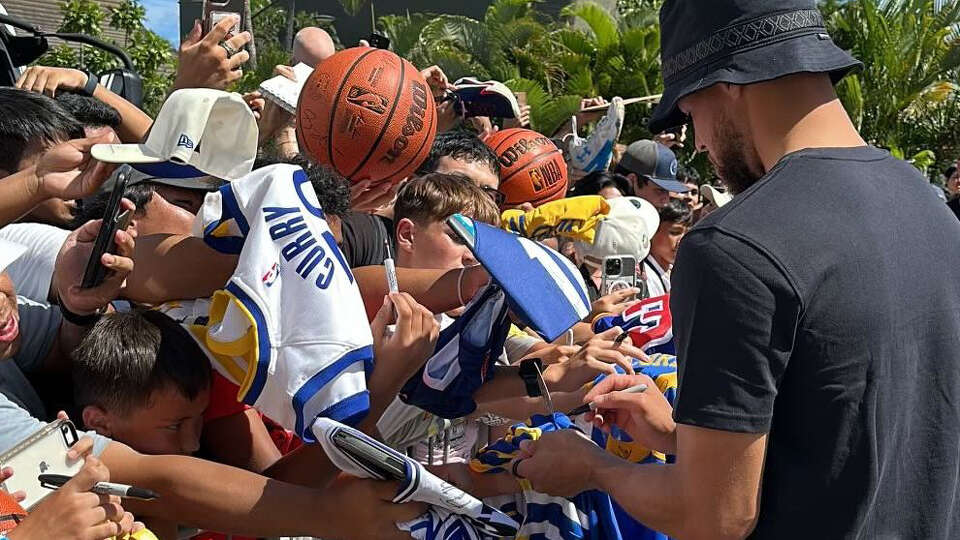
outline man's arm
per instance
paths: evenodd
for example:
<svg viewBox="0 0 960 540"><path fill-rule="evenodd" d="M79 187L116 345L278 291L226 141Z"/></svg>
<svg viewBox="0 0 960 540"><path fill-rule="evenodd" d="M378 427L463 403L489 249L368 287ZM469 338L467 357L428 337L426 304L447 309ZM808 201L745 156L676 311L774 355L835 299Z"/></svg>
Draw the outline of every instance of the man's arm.
<svg viewBox="0 0 960 540"><path fill-rule="evenodd" d="M134 515L149 516L220 532L265 537L304 535L328 538L409 538L408 534L397 531L394 522L410 520L424 511L424 506L417 504L397 505L386 501L395 494L395 483L360 480L344 481L324 490L317 490L284 483L235 468L185 456L150 456L138 454L124 445L115 442L110 444L100 458L109 469L111 481L139 486L157 492L160 498L151 502L124 500Z"/></svg>
<svg viewBox="0 0 960 540"><path fill-rule="evenodd" d="M442 313L462 306L460 298L467 303L485 285L489 282L489 275L480 265L464 269L442 270L427 269L397 268L397 275L399 290L408 293L419 303L434 313ZM357 280L367 311L368 317L371 321L382 304L384 296L389 293L384 266L368 266L352 269ZM462 270L464 279L459 279Z"/></svg>

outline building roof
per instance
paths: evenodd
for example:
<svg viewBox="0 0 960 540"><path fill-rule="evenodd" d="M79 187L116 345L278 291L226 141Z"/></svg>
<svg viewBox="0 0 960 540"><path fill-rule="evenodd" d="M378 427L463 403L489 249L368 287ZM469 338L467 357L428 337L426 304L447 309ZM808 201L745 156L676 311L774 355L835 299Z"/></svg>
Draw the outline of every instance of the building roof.
<svg viewBox="0 0 960 540"><path fill-rule="evenodd" d="M10 16L31 24L47 32L57 31L62 19L58 0L0 0L0 2ZM124 43L124 34L109 27L109 9L120 4L122 0L96 0L105 14L105 20L103 24L104 35L94 37L110 42L114 42L122 47ZM62 42L54 38L50 38L51 49Z"/></svg>

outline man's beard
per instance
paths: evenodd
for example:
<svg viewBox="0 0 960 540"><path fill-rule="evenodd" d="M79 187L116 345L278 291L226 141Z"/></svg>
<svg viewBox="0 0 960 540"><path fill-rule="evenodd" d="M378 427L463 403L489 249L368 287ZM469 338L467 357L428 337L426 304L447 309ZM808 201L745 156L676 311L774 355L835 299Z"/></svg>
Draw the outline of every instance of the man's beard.
<svg viewBox="0 0 960 540"><path fill-rule="evenodd" d="M763 175L762 170L758 172L757 169L763 169L759 164L759 159L755 160L759 167L752 167L747 152L748 146L742 133L726 118L721 118L716 139L717 143L716 149L711 152L712 161L715 167L717 174L730 191L735 195L744 191L761 179Z"/></svg>

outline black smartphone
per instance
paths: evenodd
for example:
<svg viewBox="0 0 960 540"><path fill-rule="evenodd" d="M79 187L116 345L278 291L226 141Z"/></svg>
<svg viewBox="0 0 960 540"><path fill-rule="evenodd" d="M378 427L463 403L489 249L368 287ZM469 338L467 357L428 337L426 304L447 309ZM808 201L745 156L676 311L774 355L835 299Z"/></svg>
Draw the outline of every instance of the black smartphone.
<svg viewBox="0 0 960 540"><path fill-rule="evenodd" d="M95 287L101 284L106 277L107 269L100 261L104 253L112 253L116 249L115 234L117 230L126 228L132 218L132 214L128 211L120 212L120 204L127 185L131 169L130 165L122 165L116 173L116 181L105 209L101 226L95 242L93 251L86 267L81 286L83 288Z"/></svg>
<svg viewBox="0 0 960 540"><path fill-rule="evenodd" d="M333 434L333 442L339 449L348 454L361 464L365 469L376 474L382 478L403 481L406 477L406 468L404 460L347 431L340 429Z"/></svg>
<svg viewBox="0 0 960 540"><path fill-rule="evenodd" d="M375 33L371 33L367 40L371 47L382 49L389 49L391 43L390 39L382 35Z"/></svg>

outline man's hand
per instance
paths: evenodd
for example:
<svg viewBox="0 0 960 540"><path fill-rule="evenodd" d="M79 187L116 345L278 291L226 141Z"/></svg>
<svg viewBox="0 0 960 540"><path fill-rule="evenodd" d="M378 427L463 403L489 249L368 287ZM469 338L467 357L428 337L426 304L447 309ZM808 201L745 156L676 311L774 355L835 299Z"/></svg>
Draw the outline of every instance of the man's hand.
<svg viewBox="0 0 960 540"><path fill-rule="evenodd" d="M613 292L598 299L592 303L592 307L590 315L585 320L589 322L602 315L618 315L635 303L634 297L641 292L639 288L628 288Z"/></svg>
<svg viewBox="0 0 960 540"><path fill-rule="evenodd" d="M434 98L443 97L448 90L457 88L451 84L445 74L439 66L435 65L421 71L421 75L423 76L431 90Z"/></svg>
<svg viewBox="0 0 960 540"><path fill-rule="evenodd" d="M86 459L84 466L69 482L46 498L32 510L26 519L7 535L12 540L31 540L41 538L79 540L103 540L129 533L134 525L133 517L129 512L125 512L118 497L98 495L89 491L98 482L108 482L110 477L108 469L96 458L91 456Z"/></svg>
<svg viewBox="0 0 960 540"><path fill-rule="evenodd" d="M186 38L182 41L179 52L179 63L173 89L194 88L203 88L224 89L231 83L239 79L243 75L241 67L249 58L249 53L242 48L251 40L250 32L243 32L224 41L229 31L239 22L237 16L228 16L213 26L207 36L202 36L202 29L199 21L195 21L194 27ZM229 57L227 49L237 51Z"/></svg>
<svg viewBox="0 0 960 540"><path fill-rule="evenodd" d="M530 117L531 107L528 105L524 105L520 107L520 116L517 118L504 118L503 125L504 129L515 128L527 128L530 124Z"/></svg>
<svg viewBox="0 0 960 540"><path fill-rule="evenodd" d="M544 371L544 377L550 385L551 390L573 392L602 373L615 374L618 365L629 374L634 374L631 358L645 359L646 355L627 341L617 344L614 339L622 333L620 327L614 327L589 339L579 351L564 362L547 366Z"/></svg>
<svg viewBox="0 0 960 540"><path fill-rule="evenodd" d="M281 129L288 126L292 128L294 125L294 116L289 113L273 101L269 99L264 102L261 115L258 119L258 123L261 143L273 139ZM281 75L295 82L297 81L296 74L290 66L281 65L277 65L274 70L274 75Z"/></svg>
<svg viewBox="0 0 960 540"><path fill-rule="evenodd" d="M651 377L640 375L618 375L608 376L587 393L582 402L586 403L593 402L597 407L596 413L588 413L587 419L592 420L596 426L609 433L611 425L615 425L627 433L636 441L652 449L669 454L676 454L676 424L672 417L672 408ZM619 391L644 383L648 389L640 393L624 393Z"/></svg>
<svg viewBox="0 0 960 540"><path fill-rule="evenodd" d="M391 203L395 198L403 182L392 183L384 181L375 184L369 180L362 180L355 183L351 183L350 191L351 201L351 209L356 212L372 213L381 207Z"/></svg>
<svg viewBox="0 0 960 540"><path fill-rule="evenodd" d="M582 347L578 345L564 345L550 344L549 346L525 355L520 361L532 358L539 358L544 366L547 366L568 361L570 357L574 355L580 351ZM518 364L520 362L515 362L514 365Z"/></svg>
<svg viewBox="0 0 960 540"><path fill-rule="evenodd" d="M125 230L115 231L116 248L115 253L104 253L100 261L109 271L101 285L87 289L82 289L81 284L88 260L93 251L95 241L103 220L93 220L85 224L68 236L57 257L54 270L53 283L59 295L60 303L71 312L82 315L95 313L119 296L128 275L133 269L133 259L135 232L132 227ZM132 212L134 207L130 201L123 199L121 207Z"/></svg>
<svg viewBox="0 0 960 540"><path fill-rule="evenodd" d="M384 301L383 305L371 323L371 328L374 338L374 352L376 367L371 378L371 388L396 390L419 369L432 353L440 331L439 324L432 313L418 303L408 293L391 293ZM395 309L397 317L394 332L390 333L387 327Z"/></svg>
<svg viewBox="0 0 960 540"><path fill-rule="evenodd" d="M590 471L593 463L607 458L607 454L587 437L578 431L568 429L544 434L537 440L520 442L520 454L514 460L512 469L518 477L528 479L535 491L555 496L571 497L592 488L590 484Z"/></svg>
<svg viewBox="0 0 960 540"><path fill-rule="evenodd" d="M337 501L337 512L322 512L326 528L333 524L336 531L329 535L324 533L324 538L343 540L355 538L370 538L398 540L410 539L409 533L399 531L395 523L408 521L426 512L427 506L422 503L395 504L390 502L397 493L397 483L362 479L341 475L328 489L332 498Z"/></svg>
<svg viewBox="0 0 960 540"><path fill-rule="evenodd" d="M95 193L116 166L100 162L92 158L90 154L91 147L96 144L108 144L119 142L112 130L104 130L88 138L72 140L56 145L42 154L35 166L38 193L45 199L56 198L67 200L84 198Z"/></svg>
<svg viewBox="0 0 960 540"><path fill-rule="evenodd" d="M38 66L31 66L25 70L15 84L16 88L45 94L54 98L58 89L72 90L83 89L89 80L86 73L76 69L58 67Z"/></svg>

